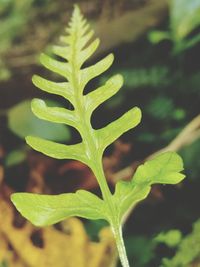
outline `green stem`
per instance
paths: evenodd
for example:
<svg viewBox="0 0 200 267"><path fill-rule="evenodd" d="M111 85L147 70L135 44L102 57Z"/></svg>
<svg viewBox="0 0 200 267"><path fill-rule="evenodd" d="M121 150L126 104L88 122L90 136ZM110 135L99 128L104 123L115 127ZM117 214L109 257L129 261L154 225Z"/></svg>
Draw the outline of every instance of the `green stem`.
<svg viewBox="0 0 200 267"><path fill-rule="evenodd" d="M92 169L99 183L99 185L101 189L104 200L107 204L110 210L110 214L112 218L110 222L111 227L116 243L119 255L120 260L123 267L130 267L127 256L123 238L122 233L122 229L119 223L118 222L117 215L117 211L115 206L113 203L112 199L112 195L109 189L104 173L103 169L102 164L97 161L96 164L96 168Z"/></svg>
<svg viewBox="0 0 200 267"><path fill-rule="evenodd" d="M95 164L93 164L92 170L95 176L96 177L100 187L102 194L103 198L112 209L113 212L113 207L111 197L112 195L108 186L103 169L102 162L102 158L98 159L100 160L96 159Z"/></svg>
<svg viewBox="0 0 200 267"><path fill-rule="evenodd" d="M110 219L111 225L116 242L119 255L121 262L123 267L129 267L129 265L123 240L121 228L118 223L118 215L117 208L114 204L112 199L112 195L109 188L104 172L102 164L102 154L97 146L95 142L95 138L94 131L91 125L90 118L85 117L83 120L82 114L86 114L88 110L85 110L84 99L82 95L83 88L80 87L79 78L80 70L76 61L76 41L79 37L76 31L74 41L72 44L72 57L71 61L72 71L72 78L71 82L75 92L74 99L74 107L76 111L79 118L80 128L79 130L81 134L84 145L85 143L86 150L88 153L88 157L90 160L90 166L92 170L98 181L102 194L104 200L108 206L110 215Z"/></svg>
<svg viewBox="0 0 200 267"><path fill-rule="evenodd" d="M118 227L115 226L117 225L111 225L112 231L115 238L118 251L120 260L123 267L130 267L126 252L126 251L123 238L122 234L122 230L120 226Z"/></svg>

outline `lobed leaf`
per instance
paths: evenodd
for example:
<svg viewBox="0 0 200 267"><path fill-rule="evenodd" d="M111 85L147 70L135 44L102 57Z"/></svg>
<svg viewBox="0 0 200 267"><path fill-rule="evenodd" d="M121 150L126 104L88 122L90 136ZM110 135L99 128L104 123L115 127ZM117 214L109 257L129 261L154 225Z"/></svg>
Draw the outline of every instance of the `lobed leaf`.
<svg viewBox="0 0 200 267"><path fill-rule="evenodd" d="M90 40L92 37L94 33L94 31L92 30L86 33L86 31L88 31L89 27L88 23L82 30L78 29L77 30L77 34L69 35L60 36L60 41L65 44L71 46L74 42L75 35L79 37L80 37L79 41L75 44L78 51L82 50Z"/></svg>
<svg viewBox="0 0 200 267"><path fill-rule="evenodd" d="M138 202L148 196L152 183L169 183L173 184L181 181L185 176L179 172L183 169L182 159L175 153L171 152L162 154L140 166L137 170L131 182L125 182L121 181L117 183L114 195L104 192L106 187L103 174L101 167L96 159L100 159L106 147L127 131L139 124L141 117L141 112L139 108L135 107L113 122L101 129L94 130L91 125L91 116L93 111L106 100L112 96L119 90L123 83L122 77L119 74L111 78L102 86L87 95L83 95L84 89L88 82L104 72L110 67L115 57L111 54L101 60L94 65L81 69L82 64L94 53L99 44L99 40L90 41L93 34L80 12L79 8L75 7L71 21L66 31L68 35L61 38L66 46L53 46L53 53L67 61L61 62L46 55L42 54L40 58L42 64L48 69L64 77L68 81L60 83L52 82L38 76L33 76L33 81L36 86L44 91L62 96L67 99L73 104L74 110L69 110L59 107L48 107L44 101L36 99L32 103L32 110L39 118L50 121L67 124L76 128L81 133L82 142L74 145L68 145L60 144L40 138L29 136L26 139L27 143L34 149L47 155L59 159L72 159L81 161L90 167L97 176L104 197L104 201L100 199L96 196L86 191L80 190L75 193L63 194L56 196L50 196L21 193L12 195L12 201L23 216L30 220L35 224L40 226L52 224L71 216L78 216L90 219L105 219L109 221L112 226L120 221L126 212Z"/></svg>
<svg viewBox="0 0 200 267"><path fill-rule="evenodd" d="M173 152L166 152L157 156L153 159L146 162L143 165L139 166L133 178L134 183L139 184L145 183L150 184L160 183L165 184L174 184L178 183L184 179L185 175L180 173L183 169L183 162L181 158L177 153Z"/></svg>
<svg viewBox="0 0 200 267"><path fill-rule="evenodd" d="M93 65L82 70L81 71L81 82L80 82L83 89L86 86L89 81L98 76L104 72L110 67L113 62L114 58L113 54L110 54L100 61Z"/></svg>
<svg viewBox="0 0 200 267"><path fill-rule="evenodd" d="M89 58L90 58L90 56L94 54L94 53L98 47L100 42L99 39L95 39L88 47L81 51L78 59L78 66L81 67L84 62Z"/></svg>
<svg viewBox="0 0 200 267"><path fill-rule="evenodd" d="M92 219L106 219L106 215L105 211L104 202L99 198L93 194L87 191L83 190L79 190L75 193L70 193L51 196L49 195L43 195L28 193L16 193L11 196L12 201L16 207L24 217L31 221L34 225L39 226L44 226L54 224L67 218L73 216L78 216L83 218Z"/></svg>
<svg viewBox="0 0 200 267"><path fill-rule="evenodd" d="M68 63L62 62L59 61L52 58L45 54L41 54L40 58L40 62L48 69L51 71L56 73L62 76L67 79L69 78L70 74L70 65Z"/></svg>
<svg viewBox="0 0 200 267"><path fill-rule="evenodd" d="M60 107L48 107L44 101L40 99L33 99L31 105L32 110L35 115L39 118L45 120L57 123L60 123L67 124L76 128L78 128L78 119L75 114L74 111L68 110L64 108Z"/></svg>
<svg viewBox="0 0 200 267"><path fill-rule="evenodd" d="M54 143L33 137L28 137L27 142L35 149L45 154L56 158L77 159L88 164L91 159L91 155L96 148L90 148L90 143L88 147L88 140L93 140L93 144L98 144L99 154L111 143L126 131L132 128L138 124L141 118L141 113L139 109L135 108L126 113L119 119L100 130L93 130L90 124L86 125L85 123L89 122L93 111L102 103L117 92L123 84L123 80L121 76L117 75L109 79L105 85L86 95L82 94L85 86L89 81L107 70L113 62L114 58L113 54L109 55L93 65L81 70L81 66L95 51L100 43L98 38L85 47L93 35L93 31L88 31L89 27L86 21L81 14L79 9L76 7L73 14L72 19L66 31L70 35L61 37L66 46L53 46L53 52L69 62L60 62L44 54L40 57L41 62L44 66L52 71L57 73L66 78L69 82L61 83L52 82L38 76L33 76L33 81L36 86L45 91L55 94L63 96L71 102L74 107L73 111L67 110L63 108L49 107L41 100L34 100L32 103L32 110L36 116L44 120L67 124L77 129L80 133L84 143L71 146L67 146L60 144ZM87 134L95 135L89 137ZM82 118L84 113L85 119Z"/></svg>
<svg viewBox="0 0 200 267"><path fill-rule="evenodd" d="M104 151L104 149L114 141L120 136L127 131L138 125L141 119L141 110L137 107L135 107L127 112L122 116L118 119L111 123L105 127L96 131L96 134L99 141L99 145L101 150Z"/></svg>
<svg viewBox="0 0 200 267"><path fill-rule="evenodd" d="M88 114L91 115L94 110L101 104L112 96L117 93L123 84L123 77L120 75L116 75L112 77L102 86L88 94L84 96L85 100L85 106Z"/></svg>
<svg viewBox="0 0 200 267"><path fill-rule="evenodd" d="M89 28L89 24L87 24L82 30L81 35L80 33L81 37L79 41L78 43L77 41L77 46L80 50L84 48L90 40L94 34L94 32L95 31L91 30L88 32L87 32Z"/></svg>
<svg viewBox="0 0 200 267"><path fill-rule="evenodd" d="M51 141L36 137L31 136L27 136L26 139L27 144L37 151L42 153L48 156L58 159L71 159L78 160L84 163L88 164L88 160L85 154L85 148L82 142L74 145L67 145L56 143Z"/></svg>
<svg viewBox="0 0 200 267"><path fill-rule="evenodd" d="M113 199L118 209L119 219L121 220L123 216L129 209L133 207L140 201L146 198L149 193L151 188L150 187L149 185L138 185L131 183L133 182L120 181L116 184L115 193Z"/></svg>
<svg viewBox="0 0 200 267"><path fill-rule="evenodd" d="M56 55L61 57L62 58L66 60L69 60L70 58L70 48L66 46L62 46L54 45L52 48L52 52Z"/></svg>
<svg viewBox="0 0 200 267"><path fill-rule="evenodd" d="M138 167L135 174L131 182L119 181L116 185L115 193L113 199L118 210L119 218L121 220L123 216L130 208L134 206L140 201L146 198L150 191L151 185L155 183L170 184L174 184L178 183L183 180L185 176L179 172L183 170L183 163L181 157L174 152L167 152L157 156L153 159L148 161L142 165Z"/></svg>
<svg viewBox="0 0 200 267"><path fill-rule="evenodd" d="M73 93L72 87L71 87L69 82L53 82L41 77L37 75L34 75L32 79L33 84L40 89L44 91L49 93L58 95L63 97L70 101L73 105L74 99Z"/></svg>

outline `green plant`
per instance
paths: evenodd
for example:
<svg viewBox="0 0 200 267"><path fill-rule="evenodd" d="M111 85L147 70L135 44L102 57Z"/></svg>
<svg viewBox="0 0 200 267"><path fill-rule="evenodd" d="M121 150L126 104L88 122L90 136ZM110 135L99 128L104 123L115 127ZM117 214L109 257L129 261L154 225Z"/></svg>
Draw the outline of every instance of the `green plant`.
<svg viewBox="0 0 200 267"><path fill-rule="evenodd" d="M7 65L5 60L4 57L8 50L13 48L12 44L14 40L22 34L26 27L28 21L30 17L30 12L33 1L34 0L21 1L17 1L10 0L6 1L0 1L0 22L1 26L0 31L0 41L1 39L0 48L0 81L3 80L7 80L9 79L11 75L10 70Z"/></svg>
<svg viewBox="0 0 200 267"><path fill-rule="evenodd" d="M158 243L163 243L167 245L168 247L172 248L177 246L180 242L182 238L182 234L179 230L173 229L166 232L162 232L157 235L154 239L155 242Z"/></svg>
<svg viewBox="0 0 200 267"><path fill-rule="evenodd" d="M140 166L137 170L132 180L128 182L120 181L116 184L114 195L110 191L104 173L102 162L102 158L105 148L121 135L138 124L141 119L141 110L137 107L131 109L120 118L101 129L93 129L91 122L91 117L92 113L98 106L117 92L123 84L123 79L121 75L116 75L112 77L102 86L84 96L84 89L90 80L107 70L111 65L115 57L111 54L92 66L81 68L84 63L95 51L99 44L98 38L92 42L87 46L86 45L91 39L93 32L89 30L89 26L86 21L82 16L78 7L76 6L69 26L66 30L69 35L60 37L66 46L53 46L54 54L69 62L63 62L53 59L46 55L42 54L40 59L42 64L47 68L68 80L67 82L53 82L38 76L33 76L33 83L41 89L47 92L59 95L70 101L75 110L70 110L60 107L48 107L44 101L39 99L32 100L32 110L39 118L53 122L67 124L77 129L81 136L82 140L79 144L69 145L59 144L54 142L36 137L30 136L26 138L27 143L36 150L41 152L49 156L59 159L71 159L78 160L89 166L95 175L100 187L102 194L102 199L87 191L83 190L79 190L75 193L64 194L53 196L32 194L28 193L16 193L11 196L12 201L22 215L38 226L43 226L56 223L70 216L77 216L93 220L98 219L103 219L109 222L115 238L122 265L125 267L129 266L122 235L122 222L126 213L139 201L146 198L151 189L151 185L155 183L174 184L180 182L185 176L179 172L183 170L183 164L181 159L176 153L170 152L162 154Z"/></svg>
<svg viewBox="0 0 200 267"><path fill-rule="evenodd" d="M50 139L56 141L62 142L63 141L67 141L70 139L70 135L69 128L61 124L52 123L52 122L43 121L34 116L32 112L30 107L31 101L29 100L25 100L10 108L5 114L6 117L7 115L8 124L8 128L17 136L23 139L28 135L35 135L44 138ZM60 106L57 102L50 100L45 100L46 103L50 106L58 105Z"/></svg>
<svg viewBox="0 0 200 267"><path fill-rule="evenodd" d="M199 263L200 253L200 245L199 247L200 241L200 219L193 224L193 231L189 234L181 239L181 234L182 233L177 230L177 234L179 232L180 238L180 239L177 245L177 250L175 255L170 259L164 258L162 261L162 266L165 267L169 267L190 266L194 266L199 266L198 261ZM169 247L169 243L164 240L162 241L165 242ZM198 265L194 265L196 260Z"/></svg>
<svg viewBox="0 0 200 267"><path fill-rule="evenodd" d="M186 49L190 48L200 41L200 34L198 33L191 37L187 37L200 25L200 0L190 0L192 1L184 0L170 0L170 31L151 31L149 37L152 42L155 43L159 42L165 39L168 39L174 42L174 52L180 52Z"/></svg>
<svg viewBox="0 0 200 267"><path fill-rule="evenodd" d="M8 264L4 261L0 263L0 267L8 267Z"/></svg>

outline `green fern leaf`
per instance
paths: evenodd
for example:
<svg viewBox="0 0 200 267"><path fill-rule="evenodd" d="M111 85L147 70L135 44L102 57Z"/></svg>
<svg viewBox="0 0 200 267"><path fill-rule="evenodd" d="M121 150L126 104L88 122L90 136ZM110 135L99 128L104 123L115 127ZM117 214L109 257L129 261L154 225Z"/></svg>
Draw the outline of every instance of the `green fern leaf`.
<svg viewBox="0 0 200 267"><path fill-rule="evenodd" d="M22 214L26 218L36 225L42 226L56 223L70 216L78 216L90 219L106 219L110 224L115 237L120 257L123 267L129 267L121 232L121 224L123 217L127 211L139 201L145 198L148 194L152 183L176 183L182 180L185 176L179 173L182 169L182 160L175 154L166 153L150 161L139 167L132 181L128 182L121 182L117 183L115 193L111 194L103 171L102 160L103 153L107 146L108 146L125 132L138 125L141 119L141 110L137 107L131 109L115 121L100 129L94 129L91 124L91 117L93 112L97 107L116 93L121 87L123 83L123 79L121 75L116 75L112 77L102 86L85 95L84 92L85 86L94 78L106 71L110 67L114 59L114 55L110 54L92 66L87 67L83 67L84 62L95 52L99 44L98 38L91 42L93 31L89 30L89 26L82 16L78 7L76 6L73 13L71 21L68 28L66 29L67 35L60 38L64 46L54 46L52 50L55 55L62 58L62 62L57 58L52 58L47 55L42 54L40 58L41 63L49 70L61 76L67 81L63 82L56 82L48 80L36 75L33 76L33 83L43 91L61 96L70 101L74 109L70 110L59 107L49 107L43 100L35 99L32 102L32 110L35 115L41 119L57 123L65 124L75 128L79 132L82 139L80 143L72 145L67 145L58 143L33 136L27 136L26 141L32 148L49 156L59 159L70 159L79 160L91 168L99 184L102 194L102 199L87 191L80 190L75 193L64 194L56 196L40 195L24 193L14 193L11 198L13 203Z"/></svg>
<svg viewBox="0 0 200 267"><path fill-rule="evenodd" d="M99 198L93 194L84 190L79 190L75 193L71 193L63 194L52 196L27 193L13 194L12 200L15 204L16 200L18 208L22 215L28 219L37 226L44 226L54 224L68 217L77 216L88 219L107 219L104 206L104 202ZM30 213L30 206L34 207ZM102 218L102 214L104 214L104 218ZM23 200L26 199L26 202Z"/></svg>
<svg viewBox="0 0 200 267"><path fill-rule="evenodd" d="M44 54L41 55L40 60L43 65L50 70L64 77L68 81L59 83L49 81L39 76L33 76L33 83L39 88L47 92L62 96L71 102L75 110L68 110L64 108L48 107L43 100L35 99L32 102L32 110L35 115L41 119L58 123L63 123L72 126L80 132L83 142L77 145L69 146L61 145L34 137L26 137L27 143L35 149L49 156L57 158L76 159L81 161L92 167L91 156L91 151L96 150L95 154L101 157L105 148L126 131L134 127L140 122L141 114L139 108L132 109L119 119L103 128L104 129L94 130L91 125L90 120L92 113L98 106L117 92L123 84L123 79L121 75L116 75L110 78L104 85L88 94L83 96L84 89L88 82L108 69L111 65L114 58L112 54L109 55L95 64L91 66L81 69L82 64L95 52L99 44L99 39L95 40L86 47L92 36L92 32L87 33L88 25L82 17L77 6L74 11L70 25L67 29L69 35L62 38L66 46L53 46L53 52L67 61L61 62ZM88 160L84 157L88 154ZM85 113L85 119L82 118Z"/></svg>
<svg viewBox="0 0 200 267"><path fill-rule="evenodd" d="M139 166L134 176L134 182L137 184L147 183L151 185L152 184L158 183L167 184L175 184L180 182L180 181L186 176L180 173L183 169L183 162L180 156L178 155L174 152L167 152L160 155L159 155L153 159L148 161L143 165Z"/></svg>
<svg viewBox="0 0 200 267"><path fill-rule="evenodd" d="M27 136L26 141L32 148L49 156L59 159L72 159L81 161L90 167L96 175L101 187L103 195L105 187L101 181L104 177L101 165L102 157L105 148L125 132L136 126L141 121L141 112L139 108L134 108L126 113L120 118L101 129L94 130L90 122L92 113L97 107L116 93L121 87L123 83L123 79L121 75L116 75L112 77L102 86L85 95L83 90L89 81L107 70L113 62L114 56L110 54L95 64L85 68L80 68L84 63L95 51L99 44L99 39L95 39L92 43L91 40L93 32L89 30L89 26L83 18L78 7L75 7L71 22L66 30L69 34L61 38L65 46L53 46L53 53L66 61L62 62L43 54L40 56L40 60L43 65L50 70L60 75L66 79L66 82L53 82L36 75L33 76L33 83L39 88L44 91L61 96L70 101L74 108L74 110L58 107L48 107L44 101L40 99L34 99L31 106L34 114L41 119L57 123L65 124L76 128L80 133L82 140L79 144L71 145L61 144L33 136ZM32 222L37 224L36 219L32 220L33 216L29 216L30 210L24 207L33 206L34 195L22 194L14 194L12 200L25 217L29 218ZM36 197L38 201L42 201L44 208L50 200L50 197L41 196L41 200L37 195ZM34 208L33 213L39 213L49 222L49 216L46 216L43 209L38 210ZM26 199L22 208L22 198ZM70 198L74 199L74 195L70 195ZM54 202L58 201L54 196ZM102 212L102 218L104 218L104 212ZM38 224L41 219L38 217ZM69 214L65 213L67 218ZM50 222L54 223L54 219ZM56 213L53 211L56 218Z"/></svg>

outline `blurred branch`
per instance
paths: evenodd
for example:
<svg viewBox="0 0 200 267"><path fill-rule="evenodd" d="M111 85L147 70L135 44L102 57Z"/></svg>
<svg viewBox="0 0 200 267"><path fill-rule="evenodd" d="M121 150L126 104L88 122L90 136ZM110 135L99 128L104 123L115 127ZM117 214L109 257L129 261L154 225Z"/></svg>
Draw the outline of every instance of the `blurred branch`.
<svg viewBox="0 0 200 267"><path fill-rule="evenodd" d="M145 160L150 159L156 155L160 153L166 152L169 151L174 151L176 152L180 150L186 146L191 144L199 138L200 138L200 114L194 118L177 136L174 140L171 141L169 145L158 151L157 151L146 158ZM128 180L132 176L136 166L134 163L129 166L125 168L114 174L114 177L116 182L119 180L124 179Z"/></svg>
<svg viewBox="0 0 200 267"><path fill-rule="evenodd" d="M194 118L177 136L174 140L171 141L169 145L158 151L149 156L147 159L149 159L155 156L156 154L165 152L170 151L178 151L184 147L191 144L199 138L200 138L200 114Z"/></svg>
<svg viewBox="0 0 200 267"><path fill-rule="evenodd" d="M133 41L143 34L150 28L158 24L167 14L168 2L167 0L148 0L145 5L138 9L129 11L110 20L106 19L101 19L97 22L95 31L97 36L100 37L101 42L101 46L99 50L98 49L98 54L100 54L124 43L132 42Z"/></svg>
<svg viewBox="0 0 200 267"><path fill-rule="evenodd" d="M36 65L37 61L37 56L36 58L35 54L31 54L33 55L26 55L22 57L20 56L12 58L9 61L9 66L13 68L24 67L30 66L32 65Z"/></svg>

